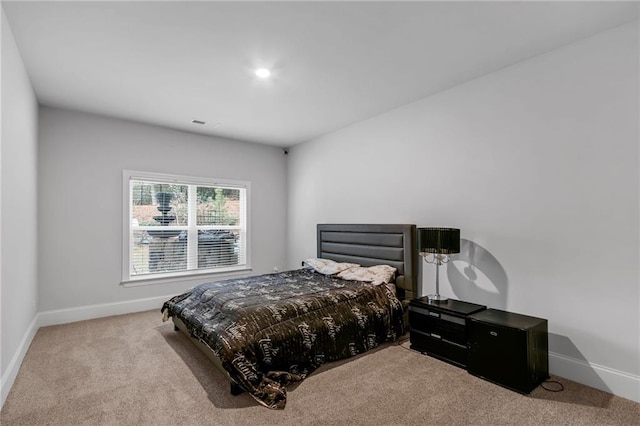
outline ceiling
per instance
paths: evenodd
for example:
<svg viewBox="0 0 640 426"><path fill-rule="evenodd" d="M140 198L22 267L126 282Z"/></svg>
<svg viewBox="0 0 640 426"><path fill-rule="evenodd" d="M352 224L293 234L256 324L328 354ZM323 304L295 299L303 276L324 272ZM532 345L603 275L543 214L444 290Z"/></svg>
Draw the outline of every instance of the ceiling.
<svg viewBox="0 0 640 426"><path fill-rule="evenodd" d="M1 2L40 104L84 111L188 131L286 147L317 137L488 73L638 18L638 4L632 2L169 2ZM256 67L270 67L273 76L266 80L257 79L253 72ZM192 124L193 119L207 122L203 125Z"/></svg>

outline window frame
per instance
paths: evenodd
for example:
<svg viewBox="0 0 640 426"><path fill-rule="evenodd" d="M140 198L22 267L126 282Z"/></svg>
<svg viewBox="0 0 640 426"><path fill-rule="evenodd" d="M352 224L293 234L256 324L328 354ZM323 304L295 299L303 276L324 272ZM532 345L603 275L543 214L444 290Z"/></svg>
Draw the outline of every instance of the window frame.
<svg viewBox="0 0 640 426"><path fill-rule="evenodd" d="M170 174L164 173L136 171L124 169L122 179L122 267L120 284L126 287L139 285L160 284L175 281L189 281L197 279L201 280L206 277L217 278L224 276L246 275L247 271L251 271L251 234L250 229L251 217L251 184L247 181ZM245 189L245 226L240 229L245 236L245 264L213 269L196 269L164 273L138 275L131 275L131 239L133 234L131 220L132 201L131 197L130 184L131 180L146 180L155 182L182 185L220 186L230 188Z"/></svg>

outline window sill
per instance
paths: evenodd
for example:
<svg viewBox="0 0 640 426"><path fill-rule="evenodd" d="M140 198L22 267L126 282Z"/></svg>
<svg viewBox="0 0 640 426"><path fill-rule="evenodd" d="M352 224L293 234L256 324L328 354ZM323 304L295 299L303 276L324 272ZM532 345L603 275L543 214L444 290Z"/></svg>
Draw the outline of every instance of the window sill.
<svg viewBox="0 0 640 426"><path fill-rule="evenodd" d="M170 284L178 283L182 284L192 282L194 285L211 281L218 281L222 279L248 276L252 270L251 266L243 269L237 270L213 273L209 272L203 273L197 273L179 276L165 277L157 277L141 278L133 280L124 280L120 282L120 286L127 288L153 285Z"/></svg>

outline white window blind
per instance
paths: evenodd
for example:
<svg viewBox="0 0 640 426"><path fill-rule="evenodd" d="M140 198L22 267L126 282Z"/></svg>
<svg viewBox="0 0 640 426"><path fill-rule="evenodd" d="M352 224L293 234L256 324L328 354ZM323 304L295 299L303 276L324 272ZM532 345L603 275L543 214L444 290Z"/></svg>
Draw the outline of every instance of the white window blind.
<svg viewBox="0 0 640 426"><path fill-rule="evenodd" d="M125 179L128 184L127 193L127 215L125 235L127 239L125 266L123 273L125 281L147 278L176 276L210 272L225 272L247 268L247 223L248 183L144 173L125 172Z"/></svg>

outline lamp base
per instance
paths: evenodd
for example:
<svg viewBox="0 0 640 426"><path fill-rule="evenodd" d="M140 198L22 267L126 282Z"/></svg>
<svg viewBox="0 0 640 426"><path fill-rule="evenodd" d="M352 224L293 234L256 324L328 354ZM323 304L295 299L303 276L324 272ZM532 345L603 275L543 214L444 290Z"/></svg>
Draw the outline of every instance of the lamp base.
<svg viewBox="0 0 640 426"><path fill-rule="evenodd" d="M431 295L427 295L427 300L430 302L443 302L448 300L448 298L440 295L438 294L429 294Z"/></svg>

